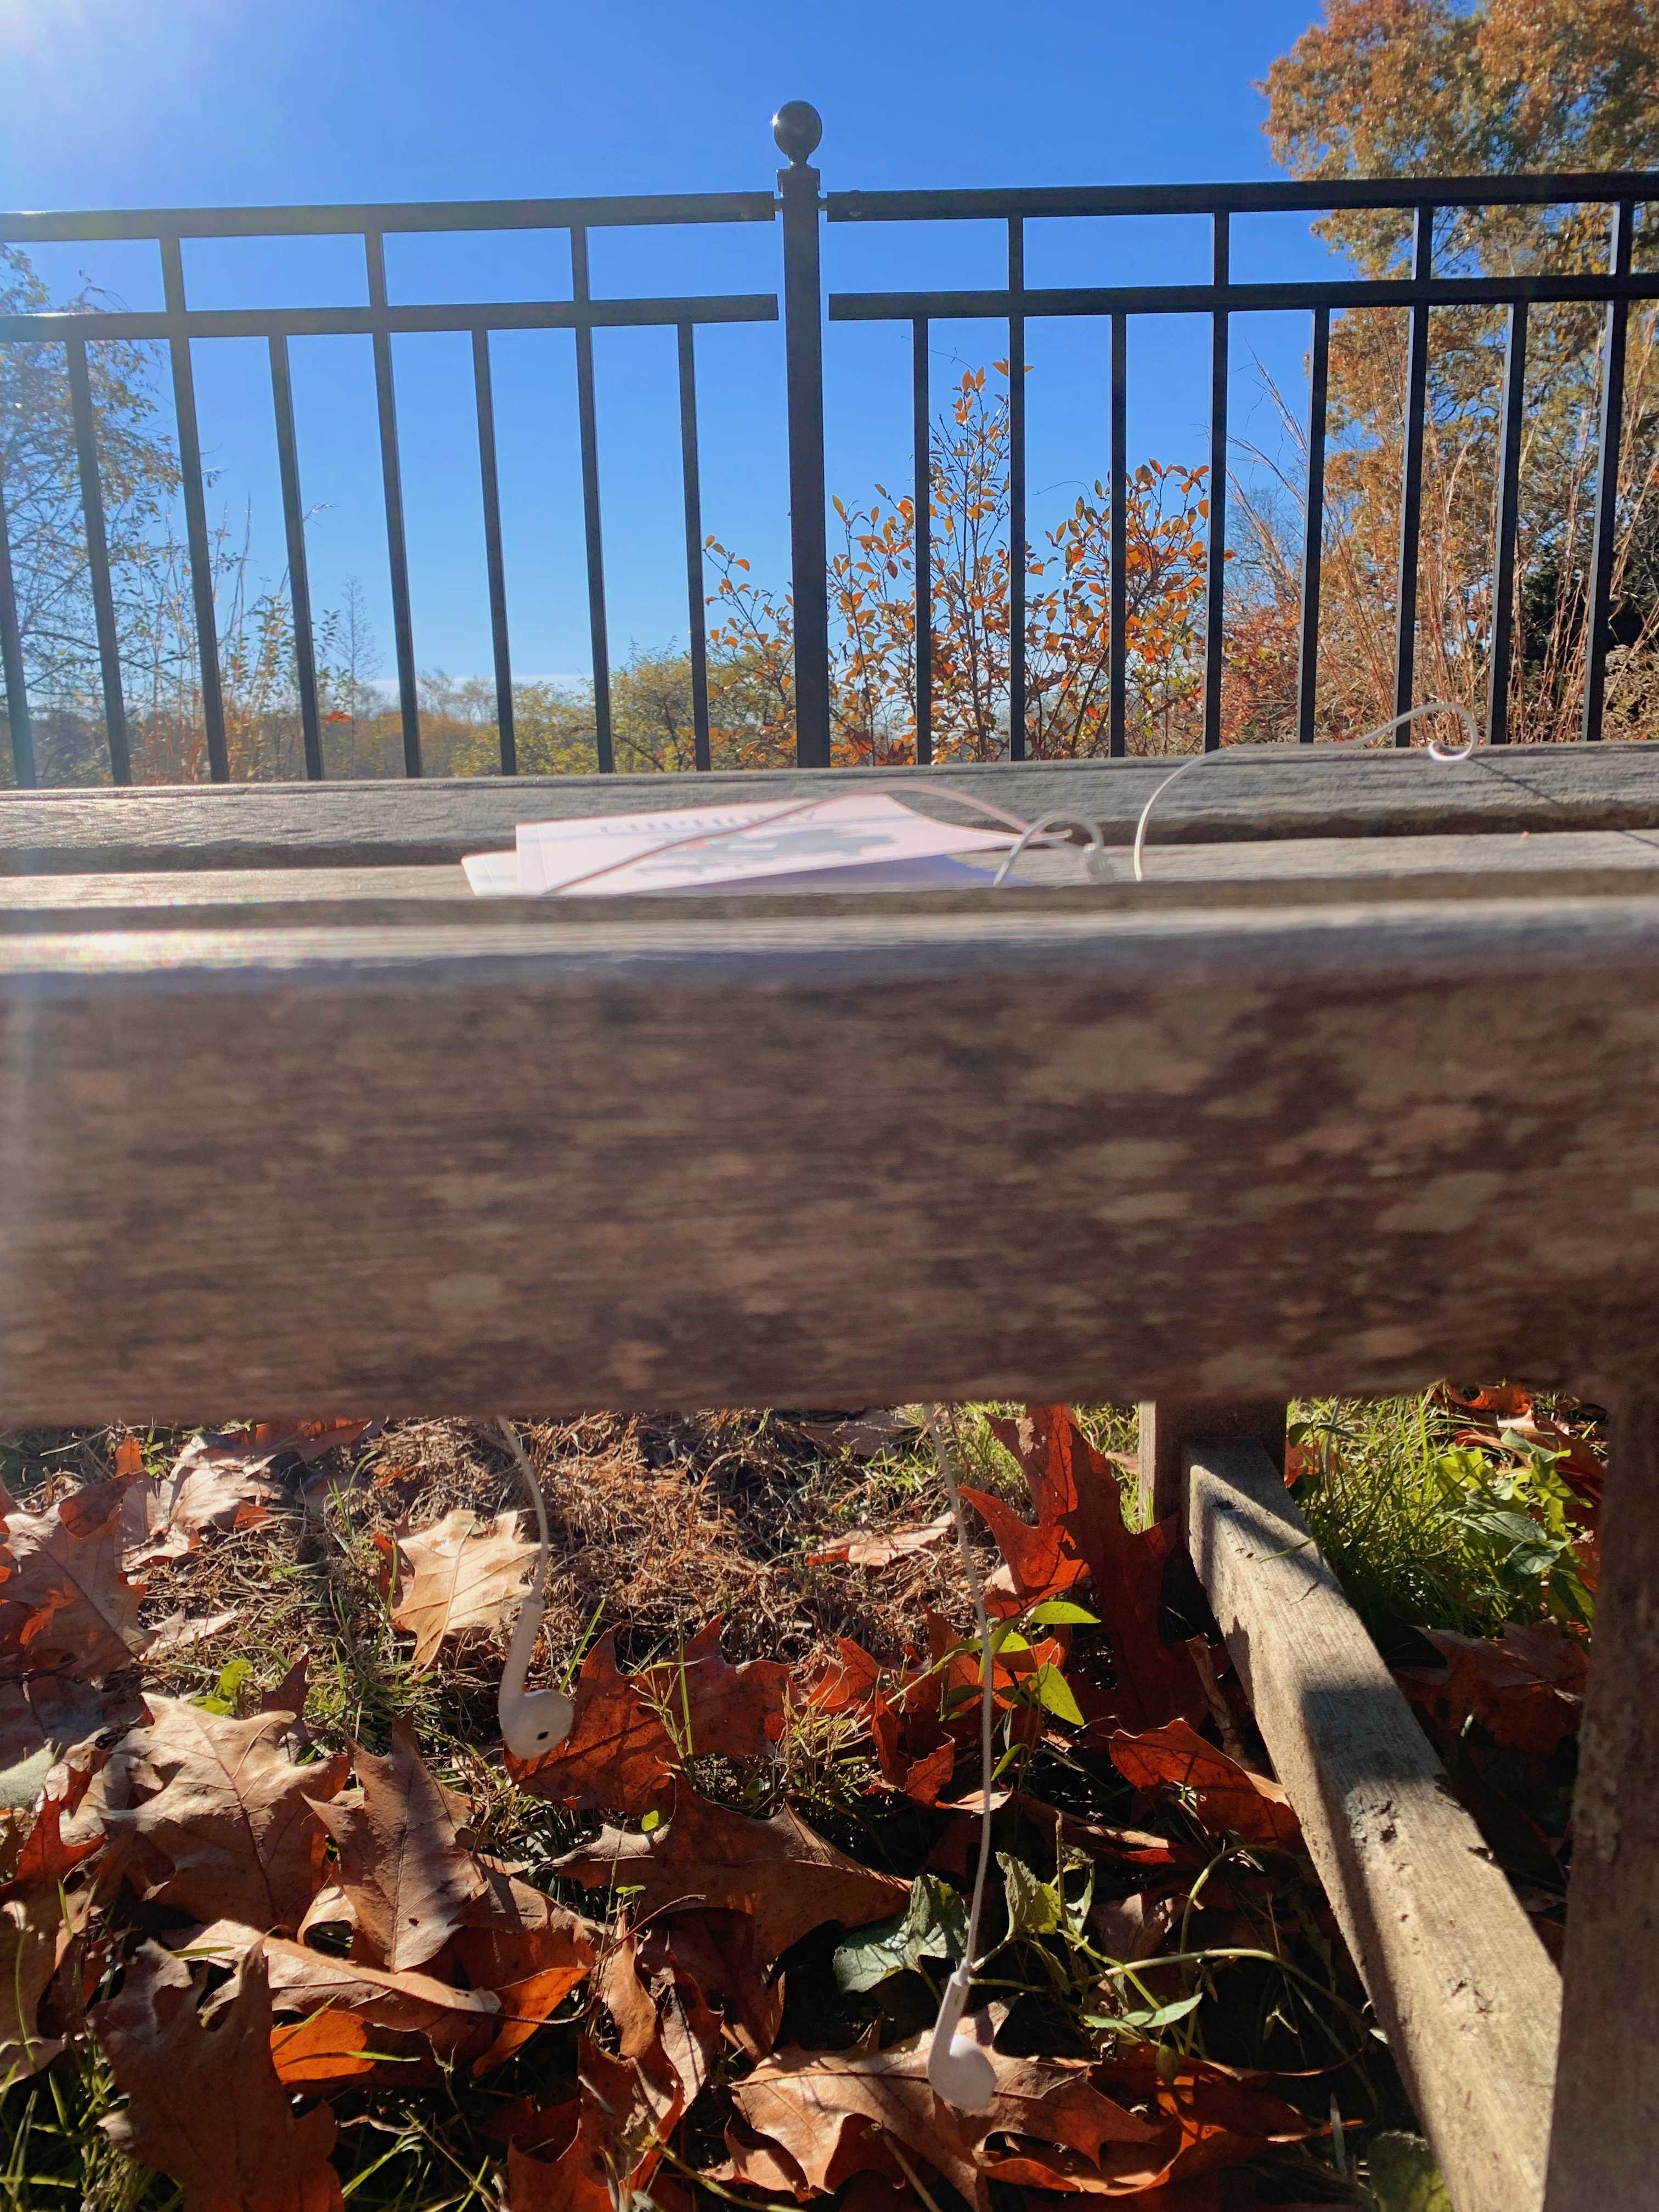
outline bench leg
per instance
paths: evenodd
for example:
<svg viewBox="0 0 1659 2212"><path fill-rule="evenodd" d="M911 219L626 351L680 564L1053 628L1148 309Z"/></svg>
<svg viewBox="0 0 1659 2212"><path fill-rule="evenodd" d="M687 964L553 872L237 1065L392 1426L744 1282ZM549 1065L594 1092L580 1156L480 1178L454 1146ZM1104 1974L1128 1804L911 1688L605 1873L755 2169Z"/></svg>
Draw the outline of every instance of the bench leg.
<svg viewBox="0 0 1659 2212"><path fill-rule="evenodd" d="M1555 2069L1559 1981L1538 1937L1468 1814L1451 1795L1439 1762L1268 1459L1252 1442L1197 1439L1187 1448L1188 1534L1194 1561L1249 1694L1256 1723L1301 1821L1306 1843L1459 2212L1538 2212L1546 2168L1550 2086ZM1571 2200L1583 2212L1603 2212L1603 2200L1589 2194Z"/></svg>
<svg viewBox="0 0 1659 2212"><path fill-rule="evenodd" d="M1659 2201L1659 1393L1626 1396L1615 1408L1610 1480L1603 1514L1601 1579L1597 1596L1595 1656L1581 1737L1564 1976L1564 2011L1546 2199L1547 2212L1647 2212Z"/></svg>
<svg viewBox="0 0 1659 2212"><path fill-rule="evenodd" d="M1286 1408L1282 1402L1242 1403L1198 1400L1141 1401L1139 1406L1139 1499L1143 1526L1152 1526L1183 1508L1185 1495L1182 1458L1183 1447L1198 1437L1260 1441L1282 1474L1286 1444Z"/></svg>

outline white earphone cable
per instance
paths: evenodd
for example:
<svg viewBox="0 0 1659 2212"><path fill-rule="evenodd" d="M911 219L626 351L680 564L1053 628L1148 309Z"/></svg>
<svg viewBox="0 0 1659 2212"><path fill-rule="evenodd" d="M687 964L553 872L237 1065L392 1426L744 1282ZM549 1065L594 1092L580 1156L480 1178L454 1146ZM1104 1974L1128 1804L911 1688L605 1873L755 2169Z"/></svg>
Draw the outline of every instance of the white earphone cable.
<svg viewBox="0 0 1659 2212"><path fill-rule="evenodd" d="M952 1441L946 1433L949 1409L937 1404L928 1408L927 1425L951 1507L958 1547L972 1600L981 1650L980 1698L981 1759L981 1815L980 1848L972 1892L963 1970L970 1972L978 1957L978 1942L984 1895L993 1846L993 1782L994 1741L994 1639L981 1577L970 1540L955 1465Z"/></svg>
<svg viewBox="0 0 1659 2212"><path fill-rule="evenodd" d="M1430 758L1446 764L1467 759L1479 743L1479 728L1470 710L1461 703L1437 699L1424 702L1370 730L1357 735L1326 741L1325 750L1343 750L1358 747L1429 714L1449 714L1462 720L1469 733L1461 747L1445 747L1431 738L1425 748ZM1144 882L1143 854L1146 830L1154 806L1165 791L1182 776L1212 761L1224 758L1236 764L1241 755L1248 758L1252 748L1220 748L1188 757L1158 784L1140 812L1133 843L1133 870L1134 881Z"/></svg>

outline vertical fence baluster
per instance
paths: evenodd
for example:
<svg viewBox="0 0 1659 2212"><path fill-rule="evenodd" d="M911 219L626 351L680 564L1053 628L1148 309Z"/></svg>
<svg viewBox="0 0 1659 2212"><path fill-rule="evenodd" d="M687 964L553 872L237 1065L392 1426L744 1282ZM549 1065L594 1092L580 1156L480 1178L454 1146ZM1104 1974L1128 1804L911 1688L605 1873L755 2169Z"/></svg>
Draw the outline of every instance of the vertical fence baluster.
<svg viewBox="0 0 1659 2212"><path fill-rule="evenodd" d="M712 767L707 644L706 603L696 404L694 325L684 320L677 326L690 647L692 679L695 762L696 771L708 772Z"/></svg>
<svg viewBox="0 0 1659 2212"><path fill-rule="evenodd" d="M1303 564L1298 654L1298 740L1311 744L1315 737L1327 425L1330 310L1323 306L1314 310L1310 365Z"/></svg>
<svg viewBox="0 0 1659 2212"><path fill-rule="evenodd" d="M319 781L324 777L313 623L303 509L301 501L288 344L285 336L272 334L268 342L286 538L296 682L300 698L303 746L307 780Z"/></svg>
<svg viewBox="0 0 1659 2212"><path fill-rule="evenodd" d="M508 625L506 603L496 444L488 329L481 326L472 331L475 400L478 440L501 771L506 776L518 773Z"/></svg>
<svg viewBox="0 0 1659 2212"><path fill-rule="evenodd" d="M130 749L97 451L96 429L90 391L85 338L72 337L65 341L71 404L112 776L117 785L131 783Z"/></svg>
<svg viewBox="0 0 1659 2212"><path fill-rule="evenodd" d="M1601 739L1613 571L1614 563L1628 313L1628 300L1618 297L1608 303L1604 337L1599 453L1591 574L1587 613L1586 665L1581 733L1586 742ZM1631 275L1636 205L1622 201L1615 207L1611 239L1612 274L1618 279Z"/></svg>
<svg viewBox="0 0 1659 2212"><path fill-rule="evenodd" d="M1405 714L1414 703L1417 598L1430 313L1426 297L1419 297L1411 309L1405 407L1396 626L1395 714ZM1426 284L1432 272L1434 209L1424 205L1416 210L1412 276L1418 285ZM1411 726L1407 723L1395 731L1395 745L1403 749L1411 744Z"/></svg>
<svg viewBox="0 0 1659 2212"><path fill-rule="evenodd" d="M1123 757L1127 751L1127 313L1118 308L1111 315L1110 410L1109 681L1109 750L1111 757Z"/></svg>
<svg viewBox="0 0 1659 2212"><path fill-rule="evenodd" d="M420 720L408 576L407 553L390 331L382 323L374 331L373 340L396 654L406 776L417 779L422 774ZM364 234L370 307L382 312L387 306L383 238L377 232Z"/></svg>
<svg viewBox="0 0 1659 2212"><path fill-rule="evenodd" d="M180 243L177 235L163 235L160 240L166 311L173 326L168 337L204 724L211 781L228 781L229 768L216 629L214 585L205 504L205 492L194 390L191 343L184 319L186 310Z"/></svg>
<svg viewBox="0 0 1659 2212"><path fill-rule="evenodd" d="M37 775L9 543L9 534L3 484L0 481L0 670L3 671L15 784L19 788L34 788Z"/></svg>
<svg viewBox="0 0 1659 2212"><path fill-rule="evenodd" d="M829 767L831 758L823 388L822 305L819 228L819 173L809 160L822 138L822 119L808 102L790 100L773 118L774 139L790 163L776 175L781 208L797 759L799 767Z"/></svg>
<svg viewBox="0 0 1659 2212"><path fill-rule="evenodd" d="M1026 575L1027 555L1025 357L1024 316L1019 309L1024 289L1024 246L1023 218L1011 216L1008 222L1008 288L1017 304L1009 317L1009 757L1016 762L1027 757Z"/></svg>
<svg viewBox="0 0 1659 2212"><path fill-rule="evenodd" d="M1493 611L1489 678L1486 743L1494 745L1507 744L1513 630L1521 449L1524 416L1524 386L1528 310L1525 301L1516 301L1510 307L1506 343L1503 430L1497 505Z"/></svg>
<svg viewBox="0 0 1659 2212"><path fill-rule="evenodd" d="M599 471L592 326L585 319L575 328L578 407L597 753L599 772L611 775L615 768ZM578 224L570 230L573 296L580 313L591 304L586 230Z"/></svg>
<svg viewBox="0 0 1659 2212"><path fill-rule="evenodd" d="M913 428L915 482L913 504L913 536L915 599L915 755L918 766L930 765L933 759L933 639L931 507L931 428L927 319L920 317L913 323Z"/></svg>
<svg viewBox="0 0 1659 2212"><path fill-rule="evenodd" d="M1202 743L1206 751L1220 747L1224 634L1224 566L1228 450L1229 313L1218 299L1212 313L1211 422L1209 470L1209 517L1206 568L1206 645ZM1230 283L1230 217L1224 211L1212 216L1212 283L1219 294Z"/></svg>

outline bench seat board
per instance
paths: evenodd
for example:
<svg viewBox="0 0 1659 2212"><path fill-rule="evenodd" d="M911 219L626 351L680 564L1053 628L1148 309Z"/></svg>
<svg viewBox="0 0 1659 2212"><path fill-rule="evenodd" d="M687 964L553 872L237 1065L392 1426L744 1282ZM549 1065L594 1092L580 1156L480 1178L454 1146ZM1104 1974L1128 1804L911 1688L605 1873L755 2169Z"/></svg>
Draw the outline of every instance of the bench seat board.
<svg viewBox="0 0 1659 2212"><path fill-rule="evenodd" d="M1131 843L1141 808L1178 761L1160 757L1114 761L964 764L917 769L722 772L714 775L444 780L408 782L174 787L0 793L0 874L63 872L431 865L510 842L518 822L886 788L900 793L924 781L975 793L1029 818L1061 808L1097 822L1109 843ZM1419 749L1338 755L1328 748L1231 748L1180 781L1158 805L1153 843L1659 828L1659 745L1607 744L1483 750L1466 762L1443 766ZM956 818L949 804L916 793L916 803Z"/></svg>
<svg viewBox="0 0 1659 2212"><path fill-rule="evenodd" d="M1659 904L1605 897L1146 915L994 908L592 921L35 934L0 938L0 1419L41 1424L295 1407L319 1412L862 1404L928 1397L1254 1399L1411 1388L1443 1371L1594 1382L1648 1357L1659 1307Z"/></svg>

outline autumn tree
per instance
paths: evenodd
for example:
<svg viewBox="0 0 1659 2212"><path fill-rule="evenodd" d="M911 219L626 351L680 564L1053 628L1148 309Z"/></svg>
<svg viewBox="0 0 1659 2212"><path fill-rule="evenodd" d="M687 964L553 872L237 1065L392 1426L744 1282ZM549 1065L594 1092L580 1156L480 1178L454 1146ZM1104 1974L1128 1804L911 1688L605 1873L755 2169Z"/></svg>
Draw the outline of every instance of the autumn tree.
<svg viewBox="0 0 1659 2212"><path fill-rule="evenodd" d="M965 371L933 429L930 524L932 737L936 759L995 760L1007 752L1011 634L1008 363ZM916 577L915 497L878 484L866 502L832 501L839 529L829 558L833 760L841 764L894 764L915 758ZM1207 515L1204 470L1147 461L1132 472L1127 488L1125 629L1128 747L1134 751L1169 750L1196 741ZM1103 755L1109 744L1110 517L1108 490L1099 481L1027 550L1027 746L1033 757ZM741 659L766 708L769 738L791 741L793 617L787 598L751 580L747 564L716 544L715 648Z"/></svg>
<svg viewBox="0 0 1659 2212"><path fill-rule="evenodd" d="M1297 176L1315 179L1651 167L1659 161L1659 8L1641 0L1328 0L1323 15L1267 73L1267 136L1276 156ZM1601 311L1571 305L1534 307L1529 315L1511 735L1536 739L1576 736L1583 678L1589 528L1594 501ZM1324 718L1344 724L1389 711L1407 319L1388 310L1347 313L1333 320L1321 702ZM1425 435L1418 658L1419 696L1446 692L1483 711L1492 610L1493 509L1505 331L1501 310L1458 307L1433 312ZM1607 708L1610 730L1644 735L1659 730L1659 538L1653 513L1659 445L1659 372L1653 307L1632 309ZM1440 274L1496 275L1607 268L1608 209L1538 206L1441 210L1435 220L1435 266ZM1369 277L1401 273L1409 251L1410 214L1369 210L1334 214L1317 228ZM1652 228L1637 241L1638 267L1651 264Z"/></svg>

